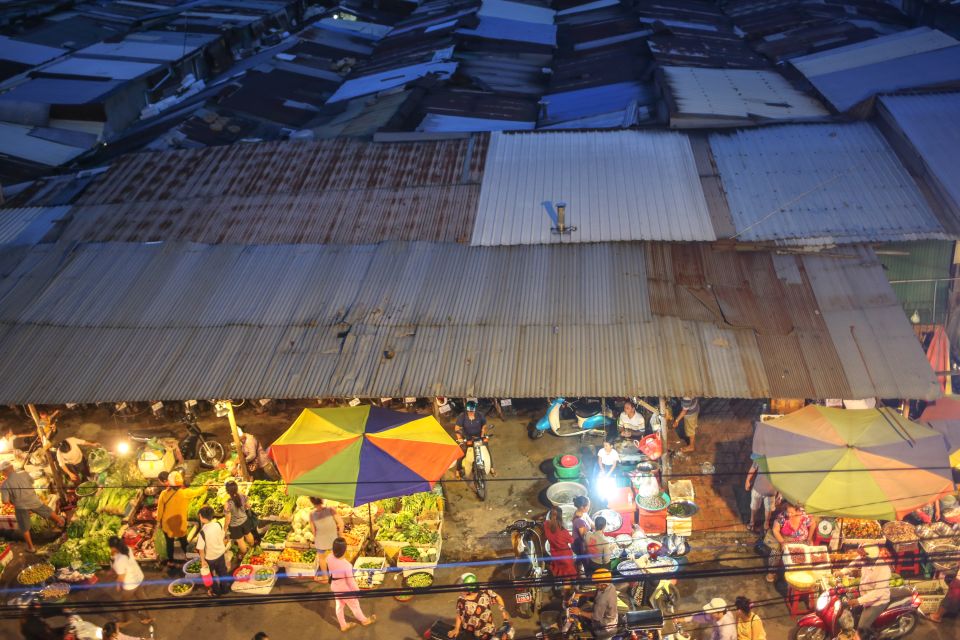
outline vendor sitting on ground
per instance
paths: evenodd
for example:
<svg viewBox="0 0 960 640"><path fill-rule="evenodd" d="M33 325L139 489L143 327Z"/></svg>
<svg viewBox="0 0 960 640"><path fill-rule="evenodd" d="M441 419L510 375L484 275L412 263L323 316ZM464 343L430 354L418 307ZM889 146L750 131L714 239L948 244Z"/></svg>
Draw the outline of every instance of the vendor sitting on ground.
<svg viewBox="0 0 960 640"><path fill-rule="evenodd" d="M86 480L90 475L89 467L82 447L94 447L98 444L73 437L67 437L56 446L56 458L58 466L69 478L71 482L76 483Z"/></svg>
<svg viewBox="0 0 960 640"><path fill-rule="evenodd" d="M630 401L626 401L617 422L618 428L621 437L631 440L642 438L646 433L645 419L642 414L637 411L635 405Z"/></svg>
<svg viewBox="0 0 960 640"><path fill-rule="evenodd" d="M620 461L619 453L614 449L612 441L606 440L603 446L598 452L598 476L602 476L613 477L615 471Z"/></svg>
<svg viewBox="0 0 960 640"><path fill-rule="evenodd" d="M604 534L604 530L607 524L606 519L602 516L598 516L594 522L594 530L588 533L585 538L587 551L589 555L590 573L601 568L609 568L612 560L618 553L619 549L614 540Z"/></svg>
<svg viewBox="0 0 960 640"><path fill-rule="evenodd" d="M773 583L776 578L776 572L782 563L782 556L784 549L784 545L792 543L808 545L812 543L816 528L816 522L801 507L790 504L785 504L784 509L776 518L771 528L764 539L764 544L770 548L770 554L768 560L768 568L767 581Z"/></svg>

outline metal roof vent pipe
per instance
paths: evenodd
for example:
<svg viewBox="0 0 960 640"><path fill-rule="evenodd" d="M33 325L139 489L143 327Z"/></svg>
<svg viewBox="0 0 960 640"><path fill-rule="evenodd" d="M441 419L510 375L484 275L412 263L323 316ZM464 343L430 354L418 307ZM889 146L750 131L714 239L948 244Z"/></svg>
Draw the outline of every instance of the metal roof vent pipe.
<svg viewBox="0 0 960 640"><path fill-rule="evenodd" d="M542 99L538 101L539 112L538 117L539 120L544 121L548 120L549 116L549 101L545 99Z"/></svg>
<svg viewBox="0 0 960 640"><path fill-rule="evenodd" d="M556 217L556 226L550 230L555 234L562 235L569 234L576 230L576 227L566 225L565 212L567 207L567 203L561 201L555 203Z"/></svg>

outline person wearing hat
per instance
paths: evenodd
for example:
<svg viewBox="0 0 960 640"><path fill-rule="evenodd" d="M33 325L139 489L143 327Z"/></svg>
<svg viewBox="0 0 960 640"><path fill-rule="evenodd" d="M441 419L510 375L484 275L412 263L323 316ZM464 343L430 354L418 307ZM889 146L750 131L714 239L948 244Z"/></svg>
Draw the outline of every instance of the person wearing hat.
<svg viewBox="0 0 960 640"><path fill-rule="evenodd" d="M454 427L455 437L463 452L466 453L467 441L487 437L487 419L477 411L477 403L473 401L468 401L465 408L465 412L458 417ZM463 475L462 457L457 460L456 474L459 480ZM490 467L489 472L491 476L495 475L491 453L488 446L487 451Z"/></svg>
<svg viewBox="0 0 960 640"><path fill-rule="evenodd" d="M469 636L481 640L491 640L496 637L497 629L494 623L493 612L494 605L499 608L504 625L508 625L510 618L506 611L503 599L493 591L480 586L477 576L472 573L463 573L457 582L465 588L457 600L457 616L452 630L447 634L449 638L458 638L463 631Z"/></svg>
<svg viewBox="0 0 960 640"><path fill-rule="evenodd" d="M707 640L737 640L737 620L733 613L728 610L727 602L722 598L716 597L702 607L702 611L689 618L690 621L703 627L702 639Z"/></svg>
<svg viewBox="0 0 960 640"><path fill-rule="evenodd" d="M18 527L30 552L35 551L30 531L31 525L30 514L34 513L43 518L54 521L58 527L64 527L65 521L63 517L56 513L42 501L34 488L32 477L25 471L15 469L11 461L5 460L0 463L0 473L6 474L6 478L0 487L0 501L13 505L15 509L15 515Z"/></svg>
<svg viewBox="0 0 960 640"><path fill-rule="evenodd" d="M188 522L187 515L190 502L196 497L206 492L209 486L213 484L212 480L197 488L185 488L182 473L178 471L168 473L167 486L160 494L157 501L157 521L162 531L166 546L167 567L173 568L177 564L173 561L174 541L178 541L185 556L187 550L187 538Z"/></svg>
<svg viewBox="0 0 960 640"><path fill-rule="evenodd" d="M612 574L609 569L601 568L593 572L591 578L597 589L592 610L588 611L575 607L570 608L570 614L591 621L591 630L595 638L602 640L606 640L614 636L618 627L618 594L612 583Z"/></svg>
<svg viewBox="0 0 960 640"><path fill-rule="evenodd" d="M890 590L890 582L892 575L890 564L882 555L878 545L860 545L857 550L859 558L847 568L842 570L842 573L855 572L859 565L860 580L859 589L859 597L850 599L849 607L861 606L863 609L856 627L861 635L870 635L873 624L877 618L886 608L889 604L891 595Z"/></svg>

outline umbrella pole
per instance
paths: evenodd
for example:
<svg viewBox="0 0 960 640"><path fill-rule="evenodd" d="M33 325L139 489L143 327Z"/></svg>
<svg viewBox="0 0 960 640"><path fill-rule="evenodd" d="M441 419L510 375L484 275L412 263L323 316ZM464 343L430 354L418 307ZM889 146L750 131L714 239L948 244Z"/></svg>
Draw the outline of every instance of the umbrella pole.
<svg viewBox="0 0 960 640"><path fill-rule="evenodd" d="M372 507L370 502L367 503L368 509L368 522L369 530L368 539L365 546L366 547L365 552L368 556L374 555L375 549L374 535L372 519Z"/></svg>

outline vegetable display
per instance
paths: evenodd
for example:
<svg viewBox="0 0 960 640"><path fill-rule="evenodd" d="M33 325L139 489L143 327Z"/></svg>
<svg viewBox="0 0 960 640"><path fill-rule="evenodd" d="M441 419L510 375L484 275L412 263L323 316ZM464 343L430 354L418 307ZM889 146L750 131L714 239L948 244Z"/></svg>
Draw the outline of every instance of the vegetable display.
<svg viewBox="0 0 960 640"><path fill-rule="evenodd" d="M394 514L389 513L382 515L378 521L378 529L375 539L412 543L410 544L429 545L435 543L440 536L434 527L417 522L414 516L407 512L401 512Z"/></svg>
<svg viewBox="0 0 960 640"><path fill-rule="evenodd" d="M249 507L260 517L275 517L286 520L291 520L296 506L296 498L286 495L286 486L281 482L262 481L258 480L251 483L247 491L247 495Z"/></svg>
<svg viewBox="0 0 960 640"><path fill-rule="evenodd" d="M291 526L287 525L274 525L268 529L265 535L263 536L262 541L269 544L278 546L283 545L288 535L291 531Z"/></svg>
<svg viewBox="0 0 960 640"><path fill-rule="evenodd" d="M406 578L406 585L412 588L426 588L431 586L434 582L433 577L428 573L424 572L420 572L411 575Z"/></svg>
<svg viewBox="0 0 960 640"><path fill-rule="evenodd" d="M15 515L15 508L12 504L4 503L0 503L0 515Z"/></svg>
<svg viewBox="0 0 960 640"><path fill-rule="evenodd" d="M32 586L41 584L47 581L53 576L55 569L50 563L38 563L27 567L19 573L17 579L20 584Z"/></svg>
<svg viewBox="0 0 960 640"><path fill-rule="evenodd" d="M192 574L200 574L202 566L201 560L197 559L187 564L184 568L184 572Z"/></svg>
<svg viewBox="0 0 960 640"><path fill-rule="evenodd" d="M114 458L109 452L102 448L98 447L89 450L87 454L87 460L89 468L92 473L98 474L108 469L113 463Z"/></svg>

